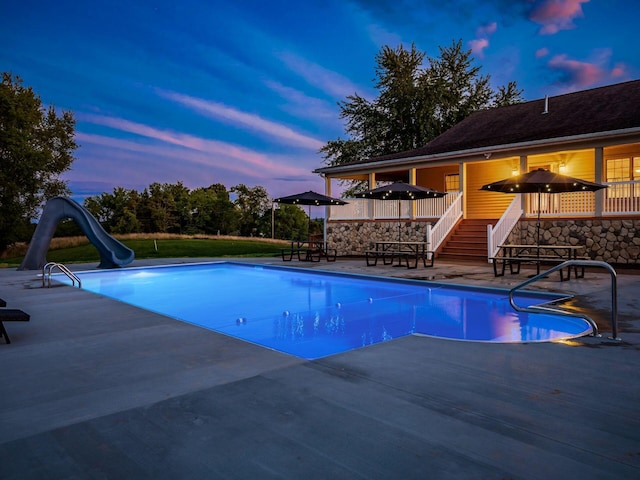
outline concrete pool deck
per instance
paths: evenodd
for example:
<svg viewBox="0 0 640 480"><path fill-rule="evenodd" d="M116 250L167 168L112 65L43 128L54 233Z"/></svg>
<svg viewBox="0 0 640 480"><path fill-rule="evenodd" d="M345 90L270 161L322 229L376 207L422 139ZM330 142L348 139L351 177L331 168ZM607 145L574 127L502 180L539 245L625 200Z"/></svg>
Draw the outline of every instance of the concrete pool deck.
<svg viewBox="0 0 640 480"><path fill-rule="evenodd" d="M354 479L361 478L619 479L640 477L640 274L621 271L618 277L619 341L609 340L610 276L606 271L589 271L585 278L560 283L558 273L532 287L575 294L571 307L586 309L601 327L603 338L588 337L564 343L499 344L473 343L412 336L313 361L304 361L67 286L42 289L38 273L0 269L0 295L10 308L20 308L32 315L29 323L6 323L13 344L0 344L0 479L115 478L155 479L206 478ZM366 267L363 258L311 264L270 259L242 259L238 261L509 288L527 279L526 272L495 279L489 264L436 263L435 268L411 270L386 266ZM133 266L192 262L195 258L158 261L135 261ZM93 264L73 266L75 270L95 268Z"/></svg>

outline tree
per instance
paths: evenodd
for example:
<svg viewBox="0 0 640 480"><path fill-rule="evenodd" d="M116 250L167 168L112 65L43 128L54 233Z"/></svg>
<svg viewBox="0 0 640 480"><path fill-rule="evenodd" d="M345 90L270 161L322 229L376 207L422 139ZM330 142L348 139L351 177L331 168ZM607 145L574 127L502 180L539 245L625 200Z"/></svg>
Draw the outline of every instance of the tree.
<svg viewBox="0 0 640 480"><path fill-rule="evenodd" d="M205 188L198 188L192 191L190 195L191 215L191 227L194 233L199 233L214 234L218 233L227 234L233 230L235 226L235 218L236 214L234 205L230 198L225 186L221 184L214 184Z"/></svg>
<svg viewBox="0 0 640 480"><path fill-rule="evenodd" d="M429 64L424 68L425 54L418 51L413 43L408 51L402 45L394 49L385 45L376 56L376 86L380 95L371 102L355 93L339 104L347 138L330 141L320 149L326 165L334 166L421 147L477 110L494 106L502 106L521 101L521 92L514 81L494 92L489 85L490 77L480 75L480 67L474 66L470 50L464 51L460 40L444 48L440 47L440 57L427 59ZM365 188L364 182L344 181L349 187L342 195L353 196Z"/></svg>
<svg viewBox="0 0 640 480"><path fill-rule="evenodd" d="M239 214L239 224L240 234L244 236L254 236L260 234L266 235L271 232L259 231L259 220L265 217L268 211L270 215L271 203L267 192L262 186L248 187L243 184L239 184L231 188L231 192L236 194L235 204Z"/></svg>
<svg viewBox="0 0 640 480"><path fill-rule="evenodd" d="M58 115L53 105L46 108L31 87L23 87L21 78L3 71L0 87L0 252L16 241L27 239L30 232L30 223L37 215L46 200L52 197L69 193L66 182L59 179L59 175L69 170L74 159L73 152L77 147L74 138L75 121L72 113L65 111Z"/></svg>
<svg viewBox="0 0 640 480"><path fill-rule="evenodd" d="M275 238L284 239L303 239L307 237L307 231L309 223L306 212L298 205L281 204L274 210L274 233Z"/></svg>

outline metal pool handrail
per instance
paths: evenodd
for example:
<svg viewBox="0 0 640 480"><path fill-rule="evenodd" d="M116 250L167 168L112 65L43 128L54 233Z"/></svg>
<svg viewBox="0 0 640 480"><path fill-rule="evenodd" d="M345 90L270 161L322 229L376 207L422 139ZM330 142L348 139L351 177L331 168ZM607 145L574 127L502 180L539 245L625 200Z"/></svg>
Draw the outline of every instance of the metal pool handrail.
<svg viewBox="0 0 640 480"><path fill-rule="evenodd" d="M78 288L81 288L81 282L80 278L68 269L64 264L53 262L49 262L43 267L42 272L42 284L43 288L46 286L51 287L51 277L53 269L57 268L64 274L72 281L72 286L76 286L75 285L76 280L78 284Z"/></svg>
<svg viewBox="0 0 640 480"><path fill-rule="evenodd" d="M553 313L568 316L579 317L584 319L593 327L594 336L600 336L597 325L591 318L584 314L566 311L549 307L539 306L521 307L515 304L513 297L515 292L561 269L575 266L588 267L600 267L609 270L611 277L611 313L612 335L610 338L614 340L621 340L618 337L617 314L617 275L615 270L610 264L601 261L585 260L569 260L555 266L548 270L533 277L511 289L509 293L509 300L512 307L517 311L531 313Z"/></svg>

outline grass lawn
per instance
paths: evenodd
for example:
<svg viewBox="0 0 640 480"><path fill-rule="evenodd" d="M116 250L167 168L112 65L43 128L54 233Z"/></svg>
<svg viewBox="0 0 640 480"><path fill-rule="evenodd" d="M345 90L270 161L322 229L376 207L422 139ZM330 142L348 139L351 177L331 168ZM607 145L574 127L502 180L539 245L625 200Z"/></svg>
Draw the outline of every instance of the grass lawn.
<svg viewBox="0 0 640 480"><path fill-rule="evenodd" d="M186 258L209 257L263 257L278 256L283 243L253 239L242 239L234 238L207 239L203 238L175 238L165 239L141 238L121 239L119 240L135 252L135 258L141 259L150 258ZM99 262L100 258L98 251L91 243L63 248L50 249L47 254L47 260L67 264L93 262ZM0 266L5 268L18 267L24 256L0 259Z"/></svg>

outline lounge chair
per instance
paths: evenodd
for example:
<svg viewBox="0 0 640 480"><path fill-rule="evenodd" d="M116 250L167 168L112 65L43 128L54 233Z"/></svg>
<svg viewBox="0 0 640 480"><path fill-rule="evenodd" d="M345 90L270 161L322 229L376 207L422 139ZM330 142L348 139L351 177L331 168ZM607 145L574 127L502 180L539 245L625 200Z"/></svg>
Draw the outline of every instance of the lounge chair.
<svg viewBox="0 0 640 480"><path fill-rule="evenodd" d="M7 332L2 322L9 321L29 321L31 316L21 310L17 309L12 309L0 308L0 337L4 337L7 344L10 344L11 342ZM6 305L6 302L2 301L3 304Z"/></svg>

